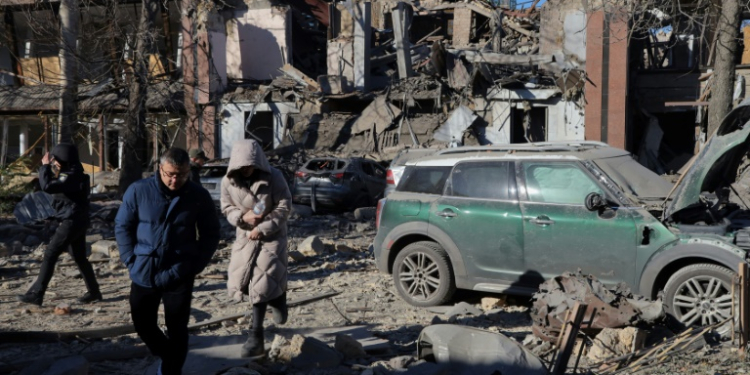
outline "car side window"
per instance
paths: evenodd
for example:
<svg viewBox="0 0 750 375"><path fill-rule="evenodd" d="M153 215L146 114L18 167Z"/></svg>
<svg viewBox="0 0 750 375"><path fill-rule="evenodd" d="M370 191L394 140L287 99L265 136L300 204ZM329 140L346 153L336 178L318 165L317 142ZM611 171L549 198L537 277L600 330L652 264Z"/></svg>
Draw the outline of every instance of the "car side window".
<svg viewBox="0 0 750 375"><path fill-rule="evenodd" d="M369 176L374 176L373 168L371 164L368 162L362 162L361 165L363 172Z"/></svg>
<svg viewBox="0 0 750 375"><path fill-rule="evenodd" d="M450 185L445 194L460 197L478 198L504 200L509 199L508 188L509 162L469 162L457 164L453 170L450 179Z"/></svg>
<svg viewBox="0 0 750 375"><path fill-rule="evenodd" d="M397 191L440 195L443 193L445 183L451 171L451 167L442 166L434 167L427 167L407 166L397 188Z"/></svg>
<svg viewBox="0 0 750 375"><path fill-rule="evenodd" d="M524 162L523 171L526 184L526 189L529 201L563 204L584 205L585 197L590 193L595 192L604 195L603 190L575 163L537 162Z"/></svg>

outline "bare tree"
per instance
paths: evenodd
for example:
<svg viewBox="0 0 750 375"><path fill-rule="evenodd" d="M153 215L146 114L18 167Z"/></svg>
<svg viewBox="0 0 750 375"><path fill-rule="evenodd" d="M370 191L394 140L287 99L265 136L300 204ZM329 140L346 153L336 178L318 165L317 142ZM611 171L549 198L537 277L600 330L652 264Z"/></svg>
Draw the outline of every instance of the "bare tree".
<svg viewBox="0 0 750 375"><path fill-rule="evenodd" d="M148 90L149 70L149 56L152 52L155 36L156 38L155 20L159 10L159 2L155 0L143 0L137 36L136 48L133 60L133 76L129 86L129 101L126 125L126 133L123 154L123 163L119 183L119 192L122 196L129 186L134 182L142 178L141 173L147 161L146 138L147 134L146 125L146 104Z"/></svg>
<svg viewBox="0 0 750 375"><path fill-rule="evenodd" d="M718 128L723 118L728 114L732 107L735 77L735 60L738 44L737 39L739 27L740 5L739 0L722 0L722 5L717 27L718 36L715 49L716 59L714 66L714 82L712 86L711 99L709 103L708 129L707 134L712 135Z"/></svg>

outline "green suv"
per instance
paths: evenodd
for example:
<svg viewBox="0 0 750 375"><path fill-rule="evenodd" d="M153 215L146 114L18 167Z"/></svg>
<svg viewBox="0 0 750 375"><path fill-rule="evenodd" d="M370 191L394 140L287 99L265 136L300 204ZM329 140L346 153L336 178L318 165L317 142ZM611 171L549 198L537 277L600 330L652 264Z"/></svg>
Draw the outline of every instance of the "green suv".
<svg viewBox="0 0 750 375"><path fill-rule="evenodd" d="M379 270L392 274L398 294L413 306L430 306L446 302L457 288L511 294L532 294L544 280L578 268L608 284L625 282L643 295L654 299L662 290L667 311L687 325L715 323L730 316L732 281L740 263L746 260L750 242L750 207L740 206L731 184L748 164L750 104L745 103L732 112L675 186L636 162L628 152L597 142L545 143L449 149L409 162L395 191L379 202L377 217L378 232L372 246Z"/></svg>

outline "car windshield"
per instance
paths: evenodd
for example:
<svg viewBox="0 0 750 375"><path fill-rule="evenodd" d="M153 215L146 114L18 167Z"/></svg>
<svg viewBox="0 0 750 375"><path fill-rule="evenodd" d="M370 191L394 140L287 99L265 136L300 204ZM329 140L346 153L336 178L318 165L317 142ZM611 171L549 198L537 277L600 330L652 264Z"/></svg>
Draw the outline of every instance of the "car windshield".
<svg viewBox="0 0 750 375"><path fill-rule="evenodd" d="M666 198L673 185L668 181L640 164L629 156L619 156L617 157L593 160L614 182L628 194L641 198Z"/></svg>
<svg viewBox="0 0 750 375"><path fill-rule="evenodd" d="M228 166L204 166L199 173L201 177L207 177L211 178L216 177L222 177L226 174Z"/></svg>

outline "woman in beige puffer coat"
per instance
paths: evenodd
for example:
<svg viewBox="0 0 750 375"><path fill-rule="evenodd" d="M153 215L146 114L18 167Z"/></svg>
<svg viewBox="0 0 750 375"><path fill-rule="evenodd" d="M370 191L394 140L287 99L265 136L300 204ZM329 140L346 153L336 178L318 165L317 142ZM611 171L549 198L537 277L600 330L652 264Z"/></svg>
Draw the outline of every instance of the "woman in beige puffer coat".
<svg viewBox="0 0 750 375"><path fill-rule="evenodd" d="M234 142L227 172L221 183L221 208L229 223L237 228L228 271L228 280L227 285L229 296L238 302L248 298L253 307L253 317L251 333L242 350L242 357L258 357L264 354L263 321L267 306L271 305L274 321L278 324L284 324L287 319L286 295L288 258L287 253L287 230L286 223L291 209L291 194L282 173L270 165L260 145L254 140L240 140ZM253 212L258 201L263 202L264 207L258 215Z"/></svg>

